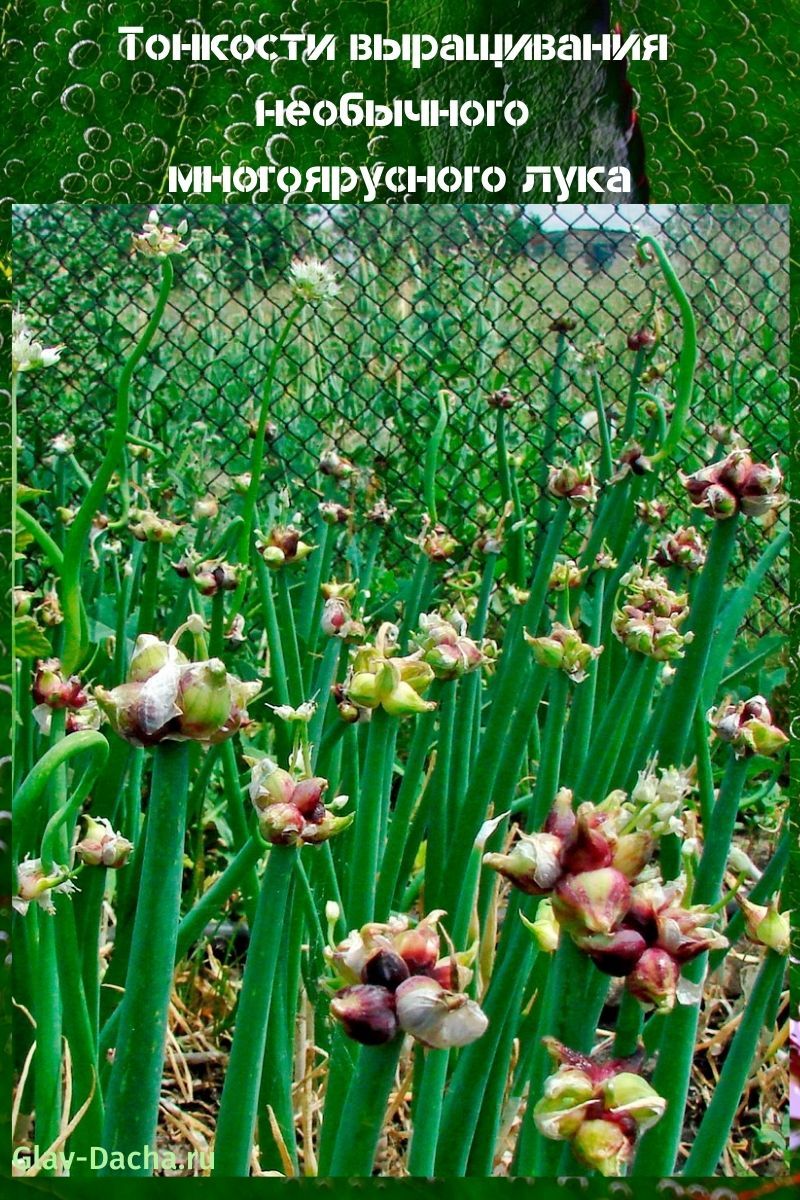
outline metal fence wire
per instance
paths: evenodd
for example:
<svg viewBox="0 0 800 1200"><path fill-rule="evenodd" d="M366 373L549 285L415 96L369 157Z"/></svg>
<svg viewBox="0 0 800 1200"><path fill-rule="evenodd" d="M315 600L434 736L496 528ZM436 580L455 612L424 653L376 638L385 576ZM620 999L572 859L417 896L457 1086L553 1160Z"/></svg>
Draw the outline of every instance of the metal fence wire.
<svg viewBox="0 0 800 1200"><path fill-rule="evenodd" d="M719 455L733 433L763 459L788 451L788 209L778 206L394 206L172 206L160 213L171 224L187 217L191 250L176 261L177 277L161 334L135 376L133 433L167 452L172 505L201 489L226 497L236 476L248 469L251 430L269 356L292 300L287 272L293 257L317 257L334 267L342 287L336 301L322 309L307 308L280 358L263 495L284 491L299 511L310 512L309 493L321 494L320 453L333 446L355 463L354 500L363 513L365 498L381 492L396 509L388 558L399 567L420 527L423 460L442 388L449 393L450 419L440 458L440 515L467 552L476 533L496 523L501 505L488 395L507 386L517 400L508 415L508 446L534 540L543 445L552 433L565 459L593 444L595 418L586 353L604 355L600 370L612 432L624 413L633 357L626 338L647 321L656 294L666 330L653 359L666 374L647 385L667 399L680 341L678 314L655 266L637 261L636 240L645 231L661 238L698 314L700 349L695 398L681 456L665 488L686 520L678 469L692 470ZM75 435L77 459L89 475L102 450L121 361L151 310L158 268L147 260L129 258L131 234L147 219L147 207L54 205L14 207L14 301L34 318L46 343L65 342L62 368L29 377L20 399L20 478L56 490L52 439L65 430ZM748 623L755 635L788 628L788 566L779 560ZM573 320L554 429L548 431L547 402L560 320ZM758 552L771 532L749 520L738 567Z"/></svg>

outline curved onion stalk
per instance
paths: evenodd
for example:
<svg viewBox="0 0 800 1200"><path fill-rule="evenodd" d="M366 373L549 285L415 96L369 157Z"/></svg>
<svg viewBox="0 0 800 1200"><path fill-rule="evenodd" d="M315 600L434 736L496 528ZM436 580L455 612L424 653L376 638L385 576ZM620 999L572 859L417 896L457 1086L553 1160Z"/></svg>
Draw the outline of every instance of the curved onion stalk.
<svg viewBox="0 0 800 1200"><path fill-rule="evenodd" d="M694 373L698 356L696 319L690 302L662 246L654 236L647 234L637 242L637 253L646 260L652 254L657 260L665 280L680 310L682 325L682 339L674 410L666 436L660 448L652 459L657 460L670 457L677 447L683 432L691 403L693 391Z"/></svg>
<svg viewBox="0 0 800 1200"><path fill-rule="evenodd" d="M126 1155L154 1146L167 1026L168 1008L172 984L183 862L185 815L188 775L188 745L163 743L155 748L140 892L135 914L132 943L107 1102L104 1144L110 1153L120 1152ZM142 1158L141 1165L126 1169L126 1174L149 1175L152 1169Z"/></svg>
<svg viewBox="0 0 800 1200"><path fill-rule="evenodd" d="M34 826L39 818L38 805L47 790L51 778L58 769L75 757L84 754L90 756L91 764L87 769L87 788L103 768L109 752L109 744L104 735L93 731L81 731L60 740L50 747L35 764L15 794L12 806L12 813L15 827L14 852L17 862L21 851L34 845Z"/></svg>
<svg viewBox="0 0 800 1200"><path fill-rule="evenodd" d="M130 385L134 370L145 354L157 330L165 310L174 275L172 263L168 256L161 261L161 284L153 312L138 343L124 365L118 384L114 424L105 456L69 530L64 549L63 571L61 578L61 599L64 617L63 668L68 675L81 664L87 649L86 631L82 611L80 578L83 559L93 517L102 504L108 485L124 451L128 429L130 406Z"/></svg>

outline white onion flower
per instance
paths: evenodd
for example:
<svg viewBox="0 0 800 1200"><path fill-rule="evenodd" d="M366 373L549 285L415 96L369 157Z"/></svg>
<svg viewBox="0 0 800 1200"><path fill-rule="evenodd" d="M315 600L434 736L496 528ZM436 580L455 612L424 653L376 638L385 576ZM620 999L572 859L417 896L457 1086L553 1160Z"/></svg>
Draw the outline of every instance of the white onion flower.
<svg viewBox="0 0 800 1200"><path fill-rule="evenodd" d="M30 859L26 858L17 867L17 893L12 900L13 909L23 916L27 911L30 903L35 901L47 914L53 914L55 910L51 893L56 892L70 894L78 890L70 876L70 871L68 867L53 864L50 872L45 872L41 859Z"/></svg>
<svg viewBox="0 0 800 1200"><path fill-rule="evenodd" d="M36 340L24 314L17 310L12 314L12 373L16 374L35 369L50 367L58 363L64 345L46 347Z"/></svg>
<svg viewBox="0 0 800 1200"><path fill-rule="evenodd" d="M183 253L189 248L182 240L188 229L187 220L183 220L175 227L160 224L157 209L152 209L149 214L148 219L144 224L142 231L133 235L132 251L159 259Z"/></svg>
<svg viewBox="0 0 800 1200"><path fill-rule="evenodd" d="M292 278L292 290L297 300L315 304L329 301L335 298L341 288L336 277L330 267L314 257L305 260L297 259L293 260L290 270Z"/></svg>

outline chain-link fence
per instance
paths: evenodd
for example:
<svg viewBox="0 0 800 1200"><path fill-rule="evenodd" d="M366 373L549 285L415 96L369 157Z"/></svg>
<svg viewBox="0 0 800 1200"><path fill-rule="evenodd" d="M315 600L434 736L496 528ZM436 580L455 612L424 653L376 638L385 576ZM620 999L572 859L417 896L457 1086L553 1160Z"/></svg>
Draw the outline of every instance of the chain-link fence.
<svg viewBox="0 0 800 1200"><path fill-rule="evenodd" d="M165 211L171 224L186 216L191 230L190 252L177 260L177 278L160 337L135 376L133 435L167 456L170 502L203 489L224 496L249 463L251 433L268 360L293 299L286 279L291 258L315 256L334 266L343 287L333 305L306 310L287 343L277 373L264 497L283 490L301 511L309 490L320 493L319 456L332 445L357 465L353 488L384 494L398 512L391 536L398 564L420 527L423 460L441 388L449 393L450 417L439 472L442 518L466 549L477 532L494 524L502 507L488 395L508 386L517 400L508 415L508 446L533 539L542 451L550 432L566 459L595 439L591 377L584 360L603 342L600 372L610 429L620 432L634 359L627 336L653 319L653 297L663 313L665 332L650 363L648 388L666 400L681 338L677 310L655 266L636 261L636 238L645 231L660 236L698 314L700 354L691 418L667 493L686 511L678 474L709 461L733 433L763 459L788 450L788 210L782 207L438 206L206 206ZM15 207L14 280L16 302L34 315L47 342L65 342L65 368L37 375L21 396L21 477L56 490L51 440L66 429L76 436L76 458L88 474L101 453L121 360L151 311L157 267L128 257L131 233L147 218L146 208L59 205ZM749 627L755 634L786 627L788 566L777 562ZM558 335L553 328L566 316L573 320L553 428L548 430L548 402ZM740 566L763 545L770 531L749 521Z"/></svg>

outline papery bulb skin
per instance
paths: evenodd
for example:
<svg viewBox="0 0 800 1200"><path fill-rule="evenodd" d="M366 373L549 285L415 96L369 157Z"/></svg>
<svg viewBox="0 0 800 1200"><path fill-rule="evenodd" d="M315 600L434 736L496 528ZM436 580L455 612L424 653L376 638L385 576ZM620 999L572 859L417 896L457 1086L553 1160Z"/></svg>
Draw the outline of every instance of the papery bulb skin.
<svg viewBox="0 0 800 1200"><path fill-rule="evenodd" d="M752 458L747 449L733 449L718 465L717 474L717 481L727 487L732 491L737 491L743 488L751 474L754 466Z"/></svg>
<svg viewBox="0 0 800 1200"><path fill-rule="evenodd" d="M755 943L763 945L782 955L788 954L791 943L791 912L780 912L774 899L769 905L758 905L737 893L736 900L743 914L747 937Z"/></svg>
<svg viewBox="0 0 800 1200"><path fill-rule="evenodd" d="M181 672L178 690L177 704L181 711L179 722L180 732L188 738L205 741L218 731L230 717L232 702L226 667L220 659L211 659L206 662L191 664Z"/></svg>
<svg viewBox="0 0 800 1200"><path fill-rule="evenodd" d="M680 964L687 963L705 951L727 948L728 943L725 937L710 926L715 917L707 906L698 905L686 908L677 906L662 910L657 915L658 945L665 950Z"/></svg>
<svg viewBox="0 0 800 1200"><path fill-rule="evenodd" d="M667 1105L666 1100L642 1077L632 1072L622 1071L604 1081L602 1085L603 1100L606 1107L613 1116L618 1117L623 1115L633 1120L639 1133L655 1125L665 1112Z"/></svg>
<svg viewBox="0 0 800 1200"><path fill-rule="evenodd" d="M562 1066L544 1081L543 1095L536 1103L533 1110L535 1124L542 1135L555 1140L572 1140L583 1122L590 1107L595 1101L595 1084L585 1071L577 1067Z"/></svg>
<svg viewBox="0 0 800 1200"><path fill-rule="evenodd" d="M354 464L342 455L334 448L330 448L322 453L319 462L319 469L322 474L341 481L348 479L352 476L355 470Z"/></svg>
<svg viewBox="0 0 800 1200"><path fill-rule="evenodd" d="M658 528L663 525L669 514L669 509L664 502L656 500L638 500L635 505L637 517L650 528Z"/></svg>
<svg viewBox="0 0 800 1200"><path fill-rule="evenodd" d="M553 565L548 582L548 589L556 591L563 591L580 587L589 568L580 566L573 560L556 560Z"/></svg>
<svg viewBox="0 0 800 1200"><path fill-rule="evenodd" d="M578 1159L605 1177L618 1177L623 1176L633 1157L634 1143L633 1139L624 1129L622 1123L616 1120L600 1118L587 1120L582 1123L572 1142L573 1150Z"/></svg>
<svg viewBox="0 0 800 1200"><path fill-rule="evenodd" d="M711 484L706 490L699 505L704 513L716 520L727 520L734 516L737 511L737 503L735 495L727 488L720 484Z"/></svg>
<svg viewBox="0 0 800 1200"><path fill-rule="evenodd" d="M620 456L620 466L622 471L628 471L635 476L642 476L652 471L652 464L646 456L642 447L639 443L634 441L629 444Z"/></svg>
<svg viewBox="0 0 800 1200"><path fill-rule="evenodd" d="M597 488L591 467L585 463L578 462L551 468L548 475L547 487L550 494L556 498L569 500L571 504L577 507L590 507L597 499Z"/></svg>
<svg viewBox="0 0 800 1200"><path fill-rule="evenodd" d="M461 964L456 956L451 955L446 958L439 960L431 970L430 976L448 991L459 992L466 988L471 980L473 973L471 969Z"/></svg>
<svg viewBox="0 0 800 1200"><path fill-rule="evenodd" d="M328 781L320 776L301 780L295 784L291 794L291 801L307 819L319 808L322 796L328 786Z"/></svg>
<svg viewBox="0 0 800 1200"><path fill-rule="evenodd" d="M436 524L424 533L421 543L422 550L431 562L445 562L453 556L458 547L458 542L443 524Z"/></svg>
<svg viewBox="0 0 800 1200"><path fill-rule="evenodd" d="M656 334L650 329L644 327L640 329L632 332L627 337L627 345L628 349L634 352L653 348L656 344L657 338Z"/></svg>
<svg viewBox="0 0 800 1200"><path fill-rule="evenodd" d="M332 597L325 601L320 622L321 631L328 637L346 637L351 623L351 610L348 601L339 597Z"/></svg>
<svg viewBox="0 0 800 1200"><path fill-rule="evenodd" d="M657 947L651 947L646 949L626 979L626 989L647 1008L653 1007L659 1013L669 1013L675 1005L680 974L680 967L667 952Z"/></svg>
<svg viewBox="0 0 800 1200"><path fill-rule="evenodd" d="M320 515L324 523L328 525L344 525L350 520L353 515L352 510L341 504L331 501L324 501L319 506Z"/></svg>
<svg viewBox="0 0 800 1200"><path fill-rule="evenodd" d="M290 803L273 803L259 811L259 829L264 840L274 845L296 845L300 840L306 825L305 819L296 807Z"/></svg>
<svg viewBox="0 0 800 1200"><path fill-rule="evenodd" d="M413 656L407 656L391 660L391 664L398 669L401 682L409 686L420 695L433 683L434 675L432 668L427 662Z"/></svg>
<svg viewBox="0 0 800 1200"><path fill-rule="evenodd" d="M185 655L175 647L150 634L142 634L137 637L128 672L128 681L133 682L145 682L169 663L187 664L188 660Z"/></svg>
<svg viewBox="0 0 800 1200"><path fill-rule="evenodd" d="M16 879L17 890L12 899L12 908L21 915L26 914L31 902L36 902L48 915L54 915L56 910L52 898L52 892L71 894L78 890L70 876L70 868L52 863L49 872L45 870L41 859L25 859L17 866Z"/></svg>
<svg viewBox="0 0 800 1200"><path fill-rule="evenodd" d="M226 739L242 729L246 729L250 722L247 706L261 691L261 684L257 681L243 681L229 674L227 680L230 693L231 705L230 714L226 722L208 738L209 744L216 744Z"/></svg>
<svg viewBox="0 0 800 1200"><path fill-rule="evenodd" d="M206 520L212 519L217 516L219 510L219 506L215 497L209 494L196 500L193 506L192 514L195 521Z"/></svg>
<svg viewBox="0 0 800 1200"><path fill-rule="evenodd" d="M417 690L411 685L400 680L391 691L382 697L381 703L385 711L391 715L399 717L432 711L437 707L436 702L424 700Z"/></svg>
<svg viewBox="0 0 800 1200"><path fill-rule="evenodd" d="M541 666L551 669L561 669L576 683L582 682L587 676L587 669L592 661L602 652L602 647L595 647L583 642L579 634L573 629L556 622L547 637L533 637L526 632L524 638L532 650L534 659Z"/></svg>
<svg viewBox="0 0 800 1200"><path fill-rule="evenodd" d="M497 871L523 892L530 895L544 895L550 892L562 876L562 839L553 834L542 832L530 835L521 835L511 848L508 854L488 853L483 856L484 864Z"/></svg>
<svg viewBox="0 0 800 1200"><path fill-rule="evenodd" d="M612 867L601 869L565 877L556 886L553 896L553 907L560 924L571 933L611 933L625 916L630 898L630 885L623 875Z"/></svg>
<svg viewBox="0 0 800 1200"><path fill-rule="evenodd" d="M49 628L55 627L63 623L63 614L57 592L51 589L44 593L42 601L37 608L42 623Z"/></svg>
<svg viewBox="0 0 800 1200"><path fill-rule="evenodd" d="M395 508L391 507L385 499L381 497L375 502L372 508L365 513L365 519L369 522L381 528L385 528L389 526L395 513Z"/></svg>
<svg viewBox="0 0 800 1200"><path fill-rule="evenodd" d="M597 810L590 804L581 804L578 809L575 826L569 845L565 848L562 859L565 874L578 875L584 872L593 871L611 865L616 837L611 824L604 813Z"/></svg>
<svg viewBox="0 0 800 1200"><path fill-rule="evenodd" d="M162 517L150 510L132 510L129 525L130 532L138 541L163 544L170 544L177 538L181 528L178 524Z"/></svg>
<svg viewBox="0 0 800 1200"><path fill-rule="evenodd" d="M181 714L175 703L178 683L177 674L171 679L165 679L163 688L160 677L164 672L160 672L146 681L121 684L109 691L97 685L94 690L94 696L100 708L117 734L137 746L153 746L164 740L166 736L177 731L177 721Z"/></svg>
<svg viewBox="0 0 800 1200"><path fill-rule="evenodd" d="M499 410L508 410L514 406L515 402L515 398L511 392L506 386L490 394L487 400L489 407Z"/></svg>
<svg viewBox="0 0 800 1200"><path fill-rule="evenodd" d="M756 754L771 757L779 753L788 743L788 736L775 725L772 714L764 697L757 695L744 702L734 705L722 705L718 709L707 714L716 737L731 744L738 757L749 757Z"/></svg>
<svg viewBox="0 0 800 1200"><path fill-rule="evenodd" d="M701 569L705 562L707 553L705 541L693 526L682 527L666 535L659 543L653 555L655 563L663 568L680 567L690 572L695 572Z"/></svg>
<svg viewBox="0 0 800 1200"><path fill-rule="evenodd" d="M651 859L655 848L655 839L649 832L643 831L621 835L618 839L613 851L611 865L622 873L628 880L634 880L642 871Z"/></svg>
<svg viewBox="0 0 800 1200"><path fill-rule="evenodd" d="M398 932L393 940L395 950L405 962L410 974L429 974L434 968L440 956L440 937L432 926L423 922L414 928Z"/></svg>
<svg viewBox="0 0 800 1200"><path fill-rule="evenodd" d="M333 1017L340 1022L347 1036L363 1045L383 1045L393 1040L399 1031L394 994L383 987L367 984L357 984L340 990L331 1000L330 1010Z"/></svg>
<svg viewBox="0 0 800 1200"><path fill-rule="evenodd" d="M376 675L366 672L355 672L346 686L346 696L353 704L363 708L372 708L377 707L379 700L377 692Z"/></svg>
<svg viewBox="0 0 800 1200"><path fill-rule="evenodd" d="M445 989L433 978L413 976L400 985L395 993L398 1021L402 1029L424 1045L438 1049L447 1049L465 1046L481 1037L488 1026L488 1020L478 1005L463 993L454 993Z"/></svg>
<svg viewBox="0 0 800 1200"><path fill-rule="evenodd" d="M573 836L577 825L577 817L573 807L573 792L567 788L561 788L556 794L551 808L545 820L543 828L544 832L553 835L566 842Z"/></svg>
<svg viewBox="0 0 800 1200"><path fill-rule="evenodd" d="M263 809L271 804L292 802L295 789L295 781L289 772L279 767L271 759L260 759L253 765L249 789L249 796L256 809Z"/></svg>
<svg viewBox="0 0 800 1200"><path fill-rule="evenodd" d="M780 490L783 483L783 475L775 459L769 464L755 463L747 448L735 448L722 460L687 476L682 476L682 481L693 503L709 516L718 520L728 519L740 511L749 516L763 516L781 506L786 501Z"/></svg>
<svg viewBox="0 0 800 1200"><path fill-rule="evenodd" d="M463 675L465 668L465 660L458 646L444 643L431 647L425 654L425 661L431 668L436 678L444 680L453 680Z"/></svg>
<svg viewBox="0 0 800 1200"><path fill-rule="evenodd" d="M36 704L45 705L50 709L62 709L77 710L87 705L89 697L83 689L79 677L75 675L65 679L61 670L61 661L55 657L37 661L32 687L32 695Z"/></svg>
<svg viewBox="0 0 800 1200"><path fill-rule="evenodd" d="M120 834L114 831L109 821L105 818L95 819L86 814L85 818L86 826L84 837L75 846L76 857L86 866L101 866L111 869L119 869L125 866L133 849L133 844Z"/></svg>
<svg viewBox="0 0 800 1200"><path fill-rule="evenodd" d="M22 617L30 614L32 607L34 597L34 593L29 590L18 587L12 588L13 608L14 616L18 617Z"/></svg>

